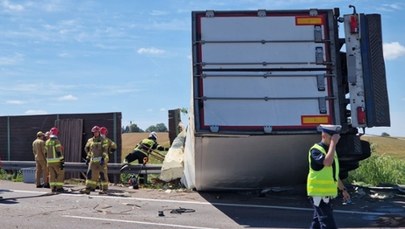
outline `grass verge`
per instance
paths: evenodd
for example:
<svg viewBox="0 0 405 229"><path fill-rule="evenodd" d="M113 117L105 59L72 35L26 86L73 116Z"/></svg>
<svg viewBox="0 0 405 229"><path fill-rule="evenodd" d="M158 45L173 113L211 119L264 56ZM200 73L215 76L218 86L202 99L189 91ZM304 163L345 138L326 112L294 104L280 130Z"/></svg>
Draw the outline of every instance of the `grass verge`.
<svg viewBox="0 0 405 229"><path fill-rule="evenodd" d="M394 157L386 155L373 154L372 156L365 160L360 162L359 168L349 173L348 182L355 184L370 185L374 186L391 184L391 185L405 184L405 160L400 160Z"/></svg>

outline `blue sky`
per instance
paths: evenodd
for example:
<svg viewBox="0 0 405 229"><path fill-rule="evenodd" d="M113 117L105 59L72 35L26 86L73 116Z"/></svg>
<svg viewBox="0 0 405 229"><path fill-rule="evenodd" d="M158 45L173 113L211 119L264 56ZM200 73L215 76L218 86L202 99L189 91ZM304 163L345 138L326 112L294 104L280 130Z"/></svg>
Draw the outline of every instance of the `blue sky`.
<svg viewBox="0 0 405 229"><path fill-rule="evenodd" d="M405 19L405 1L392 1L282 0L235 0L231 1L217 0L193 1L189 0L117 1L97 0L92 1L84 0L0 0L0 102L1 106L0 115L22 115L68 113L122 112L122 123L126 126L131 120L143 129L162 122L167 125L168 109L190 108L191 52L191 10L234 10L331 8L340 7L342 15L353 12L347 6L351 4L355 5L358 12L382 14L384 51L388 83L392 128L368 128L366 133L377 134L386 132L393 136L405 136L405 124L402 120L405 115L405 30L403 26Z"/></svg>

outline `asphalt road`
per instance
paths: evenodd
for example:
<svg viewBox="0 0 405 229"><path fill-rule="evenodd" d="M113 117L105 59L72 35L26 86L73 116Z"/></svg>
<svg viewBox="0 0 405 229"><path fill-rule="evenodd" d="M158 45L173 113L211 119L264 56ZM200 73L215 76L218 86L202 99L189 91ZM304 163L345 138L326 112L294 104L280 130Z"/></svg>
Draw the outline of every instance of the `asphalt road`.
<svg viewBox="0 0 405 229"><path fill-rule="evenodd" d="M99 195L96 191L89 195L75 193L51 195L49 189L34 188L34 184L17 183L6 181L0 181L0 196L4 197L0 202L0 228L57 228L61 229L110 228L228 228L308 228L312 215L312 210L305 196L300 190L279 191L274 190L261 197L256 192L209 192L203 193L181 190L153 190L145 189L133 190L126 187L110 186L110 195ZM353 204L343 206L338 198L335 205L335 216L339 228L362 228L405 227L405 198L398 196L382 199L372 199L352 192ZM77 190L84 186L69 186L72 190Z"/></svg>

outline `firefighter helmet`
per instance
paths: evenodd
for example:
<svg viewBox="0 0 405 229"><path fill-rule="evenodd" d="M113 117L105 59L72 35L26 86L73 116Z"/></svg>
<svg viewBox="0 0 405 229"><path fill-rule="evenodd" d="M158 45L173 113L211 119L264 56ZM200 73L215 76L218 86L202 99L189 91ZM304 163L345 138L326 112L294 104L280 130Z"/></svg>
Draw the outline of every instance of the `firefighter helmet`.
<svg viewBox="0 0 405 229"><path fill-rule="evenodd" d="M59 133L59 132L58 128L54 127L52 127L49 132L50 132L51 135L58 135Z"/></svg>
<svg viewBox="0 0 405 229"><path fill-rule="evenodd" d="M154 138L156 141L158 138L158 137L157 133L153 131L153 133L152 131L149 135L149 138Z"/></svg>
<svg viewBox="0 0 405 229"><path fill-rule="evenodd" d="M91 129L91 133L92 131L93 133L96 132L100 132L100 127L96 125L97 126L95 126Z"/></svg>
<svg viewBox="0 0 405 229"><path fill-rule="evenodd" d="M45 135L44 134L42 131L38 131L37 133L37 137L41 137Z"/></svg>
<svg viewBox="0 0 405 229"><path fill-rule="evenodd" d="M100 133L101 135L105 135L109 132L108 131L106 127L101 127L100 129Z"/></svg>

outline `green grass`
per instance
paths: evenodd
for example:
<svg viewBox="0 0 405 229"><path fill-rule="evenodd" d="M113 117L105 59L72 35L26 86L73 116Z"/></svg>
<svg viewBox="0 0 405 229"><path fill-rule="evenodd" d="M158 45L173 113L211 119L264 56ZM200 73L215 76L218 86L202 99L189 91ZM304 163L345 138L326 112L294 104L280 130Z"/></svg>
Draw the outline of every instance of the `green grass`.
<svg viewBox="0 0 405 229"><path fill-rule="evenodd" d="M394 157L386 155L373 154L370 158L360 162L359 168L349 173L348 182L356 184L370 185L374 186L391 184L392 185L405 184L405 160L400 160Z"/></svg>
<svg viewBox="0 0 405 229"><path fill-rule="evenodd" d="M21 170L19 170L15 172L11 173L7 173L5 170L1 169L0 170L0 180L10 180L16 182L22 182L23 180L23 175Z"/></svg>
<svg viewBox="0 0 405 229"><path fill-rule="evenodd" d="M403 138L372 136L362 136L362 140L370 141L372 152L372 156L369 158L360 162L359 168L350 172L347 181L354 184L360 184L368 186L385 185L389 184L392 185L405 184L405 139Z"/></svg>

